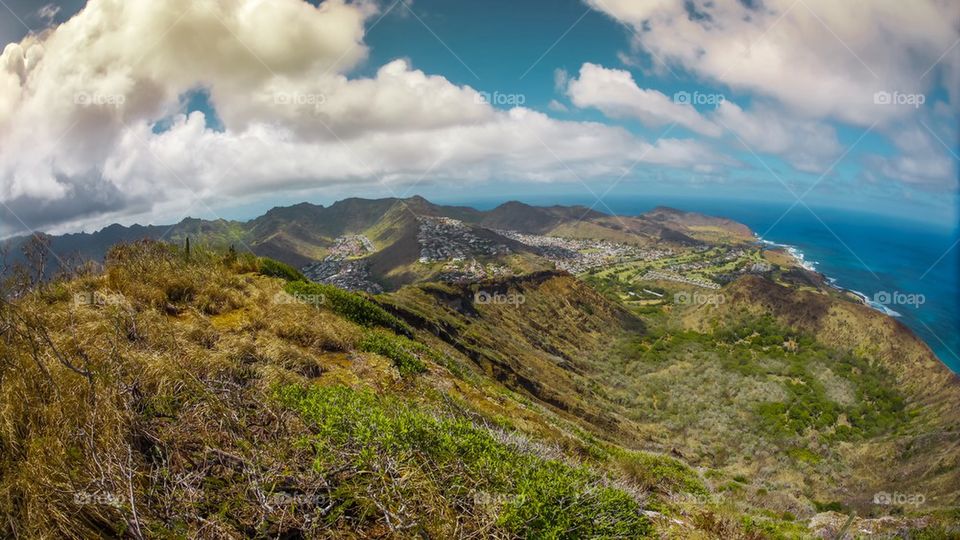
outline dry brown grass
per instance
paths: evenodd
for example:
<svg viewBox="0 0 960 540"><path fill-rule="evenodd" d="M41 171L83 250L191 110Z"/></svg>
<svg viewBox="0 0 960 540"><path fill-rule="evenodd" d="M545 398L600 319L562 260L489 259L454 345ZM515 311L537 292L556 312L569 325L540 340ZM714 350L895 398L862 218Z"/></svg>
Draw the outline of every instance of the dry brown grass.
<svg viewBox="0 0 960 540"><path fill-rule="evenodd" d="M318 381L395 392L410 385L387 357L355 351L366 330L327 311L291 301L278 280L246 272L252 268L196 249L190 258L162 244L146 243L114 249L103 273L45 285L0 309L0 536L16 538L184 537L195 538L275 537L291 534L346 537L406 537L413 521L456 537L467 531L495 533L494 515L475 513L437 497L442 490L426 472L385 467L388 474L359 497L369 501L330 522L324 520L331 507L333 483L349 483L370 472L347 470L321 473L315 467L316 453L308 441L312 429L272 397L279 386ZM452 389L450 374L432 363L421 388L409 391L410 402L425 401L437 385ZM399 495L412 489L421 495L404 502ZM502 415L505 408L488 403L484 406ZM478 400L488 400L486 394L470 387Z"/></svg>
<svg viewBox="0 0 960 540"><path fill-rule="evenodd" d="M367 330L324 309L298 303L282 292L283 282L256 274L256 261L195 250L189 259L168 245L146 243L114 249L102 274L87 273L37 288L12 303L0 302L0 538L144 538L409 537L419 530L439 531L439 537L483 537L500 534L495 511L487 512L468 491L445 500L440 463L426 459L424 469L399 468L385 452L374 483L369 470L318 468L317 427L276 399L276 388L315 384L367 389L396 402L445 412L439 418L466 418L494 434L494 442L538 459L576 455L585 466L605 467L614 487L663 495L689 488L690 474L667 461L610 458L612 445L587 436L567 417L509 391L500 383L470 369L469 359L439 339L416 336L433 354L424 354L427 372L404 378L389 358L357 350ZM564 298L565 291L546 291L543 298L529 296L528 303L565 345L580 328L597 326L593 339L601 339L600 315L580 315L565 302L550 303L551 298ZM732 512L698 508L682 515L692 532L708 537L729 533L749 537ZM490 314L490 339L481 343L498 355L510 358L518 344L497 339ZM519 332L520 320L503 314L501 332ZM336 493L343 485L363 485L370 493ZM338 496L350 510L337 514L330 505ZM564 351L575 358L581 344L570 344ZM557 311L571 315L570 320L550 318ZM537 440L514 433L515 426ZM455 458L442 467L460 466Z"/></svg>
<svg viewBox="0 0 960 540"><path fill-rule="evenodd" d="M276 384L306 381L323 373L326 352L351 350L361 332L350 323L306 305L278 304L279 282L244 272L252 268L242 260L223 260L219 255L194 251L190 260L164 244L145 243L113 249L105 273L46 285L0 308L0 511L0 536L26 538L92 538L106 536L154 537L160 535L211 537L259 535L306 526L304 514L289 516L289 505L272 503L268 492L281 485L302 494L317 490L324 480L311 473L312 456L295 444L307 432L295 416L272 403L269 392Z"/></svg>

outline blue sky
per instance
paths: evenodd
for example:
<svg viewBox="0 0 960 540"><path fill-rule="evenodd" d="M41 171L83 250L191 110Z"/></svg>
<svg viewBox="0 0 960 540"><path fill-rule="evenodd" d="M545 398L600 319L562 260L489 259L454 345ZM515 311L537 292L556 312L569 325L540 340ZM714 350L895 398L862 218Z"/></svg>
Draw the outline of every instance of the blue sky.
<svg viewBox="0 0 960 540"><path fill-rule="evenodd" d="M324 2L277 0L270 14L243 0L215 7L175 0L156 4L99 0L49 4L7 0L0 23L0 42L9 43L0 66L0 143L0 174L7 232L28 226L62 230L91 229L113 221L166 222L189 216L245 218L271 206L305 199L328 202L344 196L424 195L448 200L582 195L604 210L606 200L638 195L761 200L867 210L946 224L955 223L957 202L957 119L960 72L960 7L948 1L925 0L904 11L897 2L876 1L856 7L821 0L746 2L740 0L639 3L626 0Z"/></svg>

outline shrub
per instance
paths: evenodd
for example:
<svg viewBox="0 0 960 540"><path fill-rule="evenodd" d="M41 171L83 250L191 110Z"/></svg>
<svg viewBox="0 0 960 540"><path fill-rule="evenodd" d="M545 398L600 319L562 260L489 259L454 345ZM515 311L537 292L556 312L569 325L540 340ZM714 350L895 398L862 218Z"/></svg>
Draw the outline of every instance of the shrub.
<svg viewBox="0 0 960 540"><path fill-rule="evenodd" d="M362 515L363 508L376 505L428 505L431 512L444 512L437 504L469 510L464 513L482 517L486 506L493 506L492 523L475 523L479 529L494 525L508 536L530 538L579 538L583 537L640 538L650 535L651 527L636 499L624 491L608 486L591 470L524 453L494 437L493 433L459 417L439 416L394 399L344 387L310 387L289 386L278 389L277 396L282 403L300 413L313 426L317 436L312 441L320 470L349 469L369 472L346 475L349 479L333 487L335 511L342 515ZM415 478L424 479L418 492L403 491ZM380 492L376 503L370 500L377 488ZM393 484L383 490L383 481L392 479ZM484 535L501 536L486 528ZM425 501L435 494L439 503Z"/></svg>
<svg viewBox="0 0 960 540"><path fill-rule="evenodd" d="M357 294L346 291L330 285L304 282L305 281L294 281L286 284L284 290L288 293L301 298L307 299L319 306L329 308L334 312L358 324L368 327L378 326L392 330L397 333L411 338L413 333L410 327L399 319L386 311L381 307Z"/></svg>
<svg viewBox="0 0 960 540"><path fill-rule="evenodd" d="M398 336L382 330L371 330L366 333L360 343L359 348L364 351L379 354L390 359L402 376L425 372L427 367L417 354L424 354L425 347L404 337Z"/></svg>
<svg viewBox="0 0 960 540"><path fill-rule="evenodd" d="M814 506L817 512L826 512L830 511L837 512L846 512L846 507L841 503L836 501L826 502L813 501Z"/></svg>
<svg viewBox="0 0 960 540"><path fill-rule="evenodd" d="M630 479L644 487L660 493L673 493L680 492L703 496L708 496L709 492L695 471L683 463L671 457L656 454L641 452L626 452L620 458L621 465Z"/></svg>
<svg viewBox="0 0 960 540"><path fill-rule="evenodd" d="M289 281L306 281L307 279L302 273L291 266L275 260L267 258L259 258L259 271L262 275L280 278Z"/></svg>

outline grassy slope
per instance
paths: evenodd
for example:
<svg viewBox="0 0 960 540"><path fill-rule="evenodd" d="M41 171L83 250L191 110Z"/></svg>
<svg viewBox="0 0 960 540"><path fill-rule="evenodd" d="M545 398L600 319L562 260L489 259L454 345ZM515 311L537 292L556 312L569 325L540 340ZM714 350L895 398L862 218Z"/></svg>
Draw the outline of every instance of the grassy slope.
<svg viewBox="0 0 960 540"><path fill-rule="evenodd" d="M898 321L854 302L836 301L823 294L793 290L752 278L735 283L727 291L729 301L715 317L738 319L745 312L759 313L770 312L778 314L778 322L801 330L834 348L852 351L886 375L878 384L895 389L903 396L911 421L888 435L858 449L852 459L860 460L866 483L884 480L901 491L922 492L942 506L960 505L960 379L943 366L927 346ZM829 372L834 367L828 364L822 372ZM687 321L693 323L699 316Z"/></svg>
<svg viewBox="0 0 960 540"><path fill-rule="evenodd" d="M722 347L689 358L683 346L705 347L701 336L657 352L654 372L645 372L647 350L676 319L662 313L633 314L570 277L546 273L473 287L523 302L476 305L473 290L437 284L408 288L377 301L406 320L409 327L359 295L260 275L261 263L253 258L227 258L195 249L191 259L160 244L115 248L104 275L85 275L32 292L0 311L0 411L0 507L2 536L79 538L126 535L162 538L316 536L361 537L613 537L752 538L809 536L802 520L810 491L789 488L780 477L754 477L750 468L708 462L709 437L683 436L689 413L657 419L656 411L678 409L661 403L624 404L676 388L705 399L742 385L751 368L716 357L709 372L689 363ZM779 467L816 477L836 469L799 469L768 446L767 453ZM844 400L844 382L822 382L836 400ZM95 305L77 304L76 294L97 292ZM744 417L742 426L763 428L762 417ZM715 437L722 435L704 422L694 425ZM686 456L697 470L666 454ZM789 459L810 460L809 454L795 452ZM777 357L787 372L795 362ZM719 408L712 415L738 414ZM616 395L624 385L633 395ZM637 451L646 446L664 453ZM275 264L262 268L277 275Z"/></svg>
<svg viewBox="0 0 960 540"><path fill-rule="evenodd" d="M484 376L465 355L420 330L411 340L387 328L405 327L359 296L285 285L284 280L259 275L257 259L225 258L195 249L191 259L165 246L147 243L113 250L104 275L84 275L43 287L0 309L0 378L0 514L0 536L82 538L123 536L169 538L275 537L279 536L398 537L526 536L547 538L593 536L635 538L675 528L699 535L721 529L752 538L760 529L715 505L698 474L673 458L631 451L593 438L575 424ZM79 293L96 300L92 305L74 301Z"/></svg>
<svg viewBox="0 0 960 540"><path fill-rule="evenodd" d="M875 492L924 493L925 508L897 507L894 512L933 511L954 506L958 499L956 383L938 364L923 368L932 358L917 339L868 309L815 294L816 309L779 286L772 296L781 299L777 305L758 303L754 295L763 295L769 283L737 282L723 292L729 300L722 307L640 306L637 314L602 312L614 306L571 277L545 274L498 284L500 294L523 296L523 303L483 305L473 302L473 290L492 289L492 284L464 287L430 285L404 289L385 300L395 312L413 321L438 321L434 333L464 349L494 377L552 406L557 413L610 440L678 455L705 469L713 486L743 510L760 507L776 515L812 516L824 508L839 507L877 516L892 509L872 504ZM846 314L839 322L816 315L834 311ZM805 323L799 312L823 324L824 331ZM779 321L762 315L771 309L784 315ZM850 337L858 327L863 332L862 343Z"/></svg>

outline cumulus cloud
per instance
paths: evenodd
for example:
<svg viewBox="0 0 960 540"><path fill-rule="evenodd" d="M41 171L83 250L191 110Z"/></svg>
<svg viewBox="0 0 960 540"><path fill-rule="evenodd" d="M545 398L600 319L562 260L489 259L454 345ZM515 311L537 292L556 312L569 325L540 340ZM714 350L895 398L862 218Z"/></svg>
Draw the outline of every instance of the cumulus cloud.
<svg viewBox="0 0 960 540"><path fill-rule="evenodd" d="M468 87L458 87L440 76L430 76L421 71L412 69L406 60L395 60L380 68L375 77L368 79L350 79L342 75L295 79L287 77L273 79L255 94L214 94L218 110L226 124L238 129L254 123L282 123L304 136L347 139L372 132L432 130L467 124L489 122L495 113L478 92Z"/></svg>
<svg viewBox="0 0 960 540"><path fill-rule="evenodd" d="M683 68L703 78L775 99L803 115L834 118L859 125L871 125L875 120L890 121L910 115L910 107L877 107L872 98L876 92L924 93L937 85L938 73L952 94L951 103L958 104L956 82L960 73L960 55L944 55L958 38L957 19L960 9L954 0L920 0L910 3L908 10L900 0L882 0L839 2L832 0L766 0L757 3L738 0L698 0L682 1L585 0L590 5L633 29L636 48L652 55L655 67L664 70L662 62Z"/></svg>
<svg viewBox="0 0 960 540"><path fill-rule="evenodd" d="M892 141L899 151L898 155L892 157L872 156L868 157L868 163L871 167L869 172L886 180L898 180L911 186L926 189L941 189L945 187L955 191L958 187L958 158L944 147L947 140L956 140L955 127L948 127L945 133L938 134L931 125L918 121L903 129L892 137Z"/></svg>
<svg viewBox="0 0 960 540"><path fill-rule="evenodd" d="M596 64L586 63L581 68L579 77L570 81L566 90L573 103L580 108L593 107L614 118L635 118L648 125L655 126L662 126L675 123L703 135L716 136L720 134L720 128L711 122L703 118L695 108L688 104L675 103L673 99L656 90L639 88L629 71L605 68Z"/></svg>
<svg viewBox="0 0 960 540"><path fill-rule="evenodd" d="M834 160L842 155L843 149L833 128L823 123L795 117L774 108L762 105L747 112L731 101L723 101L713 116L716 122L736 135L738 140L757 153L765 153L780 156L798 170L816 174L826 173Z"/></svg>
<svg viewBox="0 0 960 540"><path fill-rule="evenodd" d="M363 22L369 11L334 0L317 8L295 0L232 2L177 0L166 2L128 2L121 0L102 0L89 3L77 16L54 29L6 47L0 61L0 141L0 174L4 180L0 196L6 199L22 196L58 198L65 196L71 187L60 179L86 175L106 161L127 126L156 118L177 101L177 96L200 83L218 95L242 96L280 77L319 73L339 65L351 66L364 57Z"/></svg>
<svg viewBox="0 0 960 540"><path fill-rule="evenodd" d="M639 141L627 131L596 123L559 122L542 113L518 107L510 111L492 113L488 121L451 126L435 130L386 130L354 139L305 139L294 136L288 127L258 123L242 133L219 133L206 129L202 112L179 117L169 131L151 138L148 125L122 139L116 160L107 161L109 175L126 178L157 178L171 175L186 184L172 187L216 196L238 196L262 190L304 188L327 182L345 181L370 183L418 181L428 169L432 177L476 181L505 176L532 181L572 180L620 173L629 160L668 165L690 165L698 163L733 164L694 141L664 139L653 145ZM151 186L141 183L136 192L148 193ZM183 159L182 155L196 155L196 159Z"/></svg>
<svg viewBox="0 0 960 540"><path fill-rule="evenodd" d="M611 118L631 118L653 127L675 124L710 137L720 137L726 133L735 135L735 147L745 143L752 152L773 154L783 158L798 170L805 172L822 173L829 167L830 161L841 155L842 149L834 129L825 123L797 117L770 105L758 105L747 111L727 99L719 99L715 110L702 113L688 103L679 103L657 90L641 88L628 71L608 68L588 63L581 68L578 78L569 81L566 91L575 105L582 108L596 108Z"/></svg>
<svg viewBox="0 0 960 540"><path fill-rule="evenodd" d="M537 181L573 180L625 173L635 163L714 169L736 164L696 141L667 139L651 144L620 128L597 123L559 121L529 109L502 110L491 106L477 91L416 69L405 59L389 62L368 78L350 78L349 73L365 59L364 24L377 11L374 3L327 0L316 7L301 0L171 0L163 2L93 0L78 14L65 23L6 47L0 60L0 202L10 211L32 227L80 227L134 215L148 218L175 209L286 190L306 190L336 184L417 182L428 173L431 180L481 181L492 178ZM184 114L182 96L203 88L224 129L211 129L203 111Z"/></svg>

